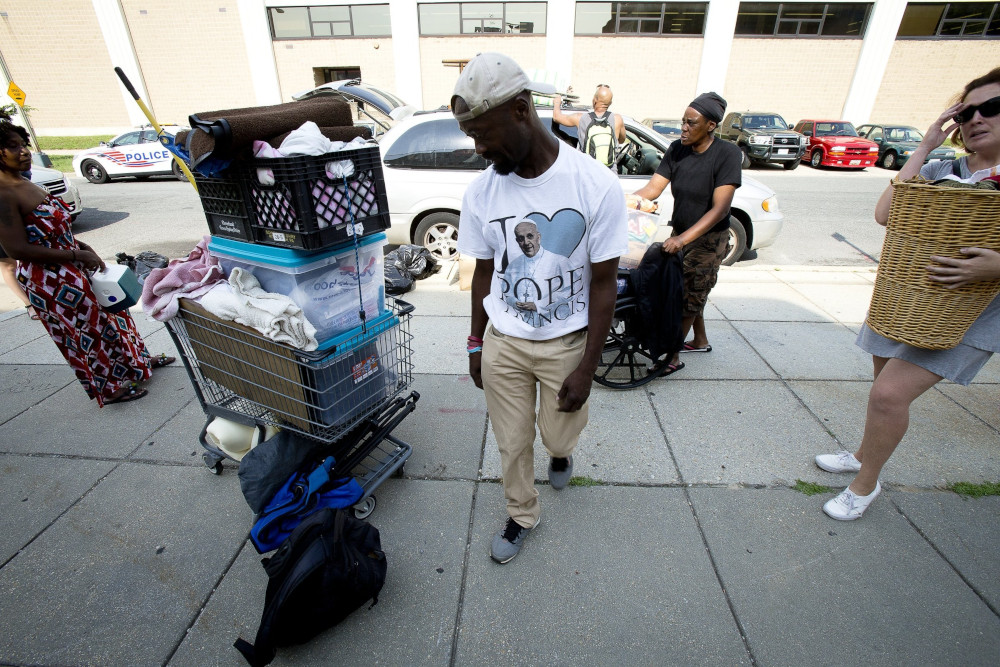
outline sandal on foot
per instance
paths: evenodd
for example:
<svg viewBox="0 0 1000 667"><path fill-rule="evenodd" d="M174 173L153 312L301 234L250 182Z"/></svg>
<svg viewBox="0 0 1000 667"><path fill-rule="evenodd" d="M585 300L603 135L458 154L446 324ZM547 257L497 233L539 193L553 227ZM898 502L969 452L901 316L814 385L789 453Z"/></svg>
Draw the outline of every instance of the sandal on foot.
<svg viewBox="0 0 1000 667"><path fill-rule="evenodd" d="M160 368L171 364L176 361L176 357L170 356L163 353L151 358L151 368Z"/></svg>
<svg viewBox="0 0 1000 667"><path fill-rule="evenodd" d="M659 362L651 368L648 372L649 375L656 375L663 377L673 374L685 367L685 362L679 362L676 364Z"/></svg>
<svg viewBox="0 0 1000 667"><path fill-rule="evenodd" d="M41 319L37 312L32 305L27 305L25 307L31 320L39 321Z"/></svg>
<svg viewBox="0 0 1000 667"><path fill-rule="evenodd" d="M117 396L104 400L104 405L119 403L128 402L140 399L148 395L148 390L144 388L139 388L138 385L134 383Z"/></svg>
<svg viewBox="0 0 1000 667"><path fill-rule="evenodd" d="M704 347L697 347L693 345L689 342L685 342L682 347L681 352L696 352L707 353L712 351L712 346L709 344Z"/></svg>

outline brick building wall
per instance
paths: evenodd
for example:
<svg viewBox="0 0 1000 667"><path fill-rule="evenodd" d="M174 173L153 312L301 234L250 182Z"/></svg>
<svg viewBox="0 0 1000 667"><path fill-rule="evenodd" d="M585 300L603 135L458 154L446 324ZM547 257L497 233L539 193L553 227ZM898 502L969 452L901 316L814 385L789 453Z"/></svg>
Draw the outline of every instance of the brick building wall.
<svg viewBox="0 0 1000 667"><path fill-rule="evenodd" d="M421 37L419 41L421 72L423 92L423 107L430 109L449 104L459 73L458 68L444 65L442 61L449 60L470 59L478 53L492 51L504 53L514 58L525 70L545 68L545 36L497 35L491 36L457 37Z"/></svg>
<svg viewBox="0 0 1000 667"><path fill-rule="evenodd" d="M371 85L391 91L395 88L394 54L391 38L354 38L349 39L294 40L275 41L273 45L282 101L291 101L291 95L314 87L322 83L322 79L317 81L314 68L360 68L362 80Z"/></svg>
<svg viewBox="0 0 1000 667"><path fill-rule="evenodd" d="M791 125L804 118L840 118L855 70L862 43L861 39L783 39L735 38L733 43L726 82L725 94L730 110L752 110L778 112Z"/></svg>
<svg viewBox="0 0 1000 667"><path fill-rule="evenodd" d="M872 112L871 121L913 125L923 131L952 103L953 98L961 92L967 82L986 73L993 67L1000 65L1000 40L965 40L958 42L947 40L897 40L894 44L891 56L880 86L878 98Z"/></svg>
<svg viewBox="0 0 1000 667"><path fill-rule="evenodd" d="M603 83L610 86L614 95L612 109L628 114L638 120L649 117L668 118L680 118L685 108L695 96L702 49L702 38L644 38L621 36L579 37L574 38L572 84L584 104L589 104L597 84Z"/></svg>
<svg viewBox="0 0 1000 667"><path fill-rule="evenodd" d="M147 103L159 123L186 124L188 115L195 112L249 106L254 104L253 91L249 85L250 73L237 6L232 0L185 2L181 10L175 0L122 0L122 6L148 94Z"/></svg>
<svg viewBox="0 0 1000 667"><path fill-rule="evenodd" d="M26 93L26 106L34 108L29 117L33 127L42 135L47 127L68 134L112 132L129 125L129 118L108 51L90 0L5 0L0 7L8 16L0 18L0 47L12 80Z"/></svg>

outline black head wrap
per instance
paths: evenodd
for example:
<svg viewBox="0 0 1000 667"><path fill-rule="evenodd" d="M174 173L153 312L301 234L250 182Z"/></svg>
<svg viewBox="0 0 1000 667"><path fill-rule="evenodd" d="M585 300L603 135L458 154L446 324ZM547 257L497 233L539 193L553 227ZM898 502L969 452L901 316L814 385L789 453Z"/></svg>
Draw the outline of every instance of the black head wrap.
<svg viewBox="0 0 1000 667"><path fill-rule="evenodd" d="M726 100L714 92L708 92L700 95L693 100L689 106L697 111L707 119L719 123L723 118L727 104Z"/></svg>

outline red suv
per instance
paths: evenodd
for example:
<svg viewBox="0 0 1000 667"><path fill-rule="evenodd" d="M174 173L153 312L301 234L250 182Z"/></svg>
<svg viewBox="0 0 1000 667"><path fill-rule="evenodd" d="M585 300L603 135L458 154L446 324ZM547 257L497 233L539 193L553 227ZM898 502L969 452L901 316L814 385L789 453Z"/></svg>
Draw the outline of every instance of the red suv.
<svg viewBox="0 0 1000 667"><path fill-rule="evenodd" d="M809 160L812 167L827 166L863 169L874 165L877 160L879 148L877 143L860 137L851 122L836 120L800 120L793 130L807 136L809 143L804 158Z"/></svg>

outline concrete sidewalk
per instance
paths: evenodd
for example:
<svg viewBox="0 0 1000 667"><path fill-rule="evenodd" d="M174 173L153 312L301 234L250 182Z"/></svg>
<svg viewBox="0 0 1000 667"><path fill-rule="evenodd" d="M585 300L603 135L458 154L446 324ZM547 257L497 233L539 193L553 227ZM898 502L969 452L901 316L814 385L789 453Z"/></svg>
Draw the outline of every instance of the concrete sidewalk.
<svg viewBox="0 0 1000 667"><path fill-rule="evenodd" d="M874 270L806 267L725 268L707 311L713 353L685 356L685 370L636 390L619 393L594 385L590 421L576 454L576 474L589 483L554 492L545 481L546 458L539 442L535 456L544 518L514 562L498 567L488 556L489 540L505 517L498 455L482 398L465 373L470 296L438 275L404 297L417 307L412 323L418 407L393 434L414 446L403 477L382 484L371 522L380 529L390 571L380 601L305 645L280 651L274 665L653 664L657 665L996 664L1000 661L1000 497L969 500L944 489L950 482L1000 481L1000 360L994 358L969 388L942 382L914 405L910 433L883 473L884 494L858 523L833 522L819 510L832 492L809 497L793 488L797 480L842 488L851 477L825 473L812 464L814 454L855 447L861 435L872 364L852 343L870 298ZM204 415L181 365L158 370L145 400L98 409L87 399L50 339L20 309L0 316L0 377L6 390L0 413L0 663L19 665L244 665L232 643L239 634L252 640L262 611L266 577L247 538L251 517L231 462L219 478L204 468L198 438ZM170 351L172 342L161 324L136 317L152 352Z"/></svg>

